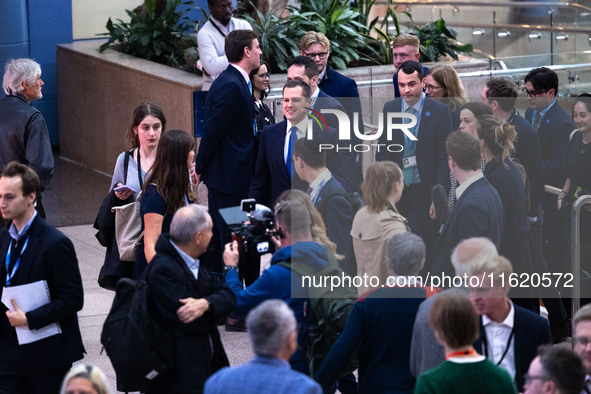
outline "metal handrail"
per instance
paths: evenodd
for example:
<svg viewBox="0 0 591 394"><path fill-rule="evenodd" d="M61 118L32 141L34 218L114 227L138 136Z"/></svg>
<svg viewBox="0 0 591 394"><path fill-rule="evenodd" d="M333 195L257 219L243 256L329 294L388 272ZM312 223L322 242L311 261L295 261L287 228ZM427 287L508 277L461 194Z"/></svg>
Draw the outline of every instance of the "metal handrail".
<svg viewBox="0 0 591 394"><path fill-rule="evenodd" d="M469 1L465 2L461 1L440 1L426 0L420 1L396 1L394 5L419 6L431 6L450 5L456 8L463 6L488 7L489 8L501 7L524 8L537 8L541 7L552 8L579 8L589 12L591 12L591 7L585 6L577 3L561 2L530 2L516 3L512 2L502 3L489 3L473 2ZM381 1L374 4L386 4L386 2L381 2Z"/></svg>
<svg viewBox="0 0 591 394"><path fill-rule="evenodd" d="M580 253L580 212L582 207L587 204L591 204L591 195L583 195L574 202L571 213L571 267L573 275L572 304L572 316L574 316L580 307L580 294L581 290L580 285L580 274L581 270ZM574 336L574 330L573 332L573 338Z"/></svg>

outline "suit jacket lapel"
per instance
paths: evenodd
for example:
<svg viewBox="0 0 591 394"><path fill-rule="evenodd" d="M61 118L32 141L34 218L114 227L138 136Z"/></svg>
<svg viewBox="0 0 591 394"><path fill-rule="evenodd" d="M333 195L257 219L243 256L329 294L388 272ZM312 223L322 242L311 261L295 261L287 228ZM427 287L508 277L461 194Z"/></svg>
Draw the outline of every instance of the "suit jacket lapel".
<svg viewBox="0 0 591 394"><path fill-rule="evenodd" d="M36 256L39 249L39 243L41 242L44 224L38 214L32 223L27 248L22 254L21 259L21 263L16 275L18 276L20 282L24 283L25 278L29 278L29 274L34 265L37 260Z"/></svg>

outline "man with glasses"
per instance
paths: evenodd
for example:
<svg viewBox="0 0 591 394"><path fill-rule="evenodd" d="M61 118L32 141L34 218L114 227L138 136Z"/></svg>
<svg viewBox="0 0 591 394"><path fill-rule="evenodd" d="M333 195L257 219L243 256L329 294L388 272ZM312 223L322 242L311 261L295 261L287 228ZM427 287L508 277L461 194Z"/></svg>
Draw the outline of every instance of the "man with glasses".
<svg viewBox="0 0 591 394"><path fill-rule="evenodd" d="M542 168L545 184L560 188L564 186L566 179L567 152L570 133L576 128L570 115L559 105L556 98L559 84L557 73L543 66L530 71L525 78L525 87L523 91L527 96L530 105L525 114L525 118L532 126L537 135L539 141L542 161ZM543 233L544 255L551 272L564 272L562 265L567 244L562 230L563 224L558 215L556 196L545 192L542 202L544 216L543 221Z"/></svg>
<svg viewBox="0 0 591 394"><path fill-rule="evenodd" d="M587 304L580 309L575 315L572 323L574 327L573 349L581 358L586 370L585 385L585 389L584 393L591 393L591 304Z"/></svg>
<svg viewBox="0 0 591 394"><path fill-rule="evenodd" d="M393 76L394 97L401 97L398 82L398 72L402 64L406 61L411 60L419 62L420 58L420 53L419 49L420 45L420 40L416 36L408 34L401 34L396 37L392 43L393 51L393 62L396 72ZM423 75L427 75L429 68L423 66Z"/></svg>
<svg viewBox="0 0 591 394"><path fill-rule="evenodd" d="M538 350L538 355L532 362L529 367L528 373L524 376L525 384L525 390L524 394L579 394L583 389L585 370L580 358L571 350L563 348L547 346L541 346Z"/></svg>
<svg viewBox="0 0 591 394"><path fill-rule="evenodd" d="M200 58L197 67L203 71L203 82L202 91L208 91L211 85L218 75L222 73L229 65L225 52L224 44L227 36L231 31L242 29L253 30L248 22L237 18L233 18L232 3L230 0L208 0L208 8L210 13L210 17L197 34L198 49Z"/></svg>
<svg viewBox="0 0 591 394"><path fill-rule="evenodd" d="M318 87L326 94L338 100L346 110L350 120L353 120L353 114L358 112L358 130L363 133L364 130L363 125L361 103L359 99L359 94L356 82L354 80L343 75L334 70L328 63L330 52L330 42L324 34L319 32L309 31L302 37L299 44L300 55L305 56L315 61L318 67L319 75ZM357 165L354 180L351 185L343 185L350 191L360 192L360 187L362 179L361 165ZM361 142L352 132L353 144L357 144ZM354 152L353 154L355 161L360 160L360 155Z"/></svg>

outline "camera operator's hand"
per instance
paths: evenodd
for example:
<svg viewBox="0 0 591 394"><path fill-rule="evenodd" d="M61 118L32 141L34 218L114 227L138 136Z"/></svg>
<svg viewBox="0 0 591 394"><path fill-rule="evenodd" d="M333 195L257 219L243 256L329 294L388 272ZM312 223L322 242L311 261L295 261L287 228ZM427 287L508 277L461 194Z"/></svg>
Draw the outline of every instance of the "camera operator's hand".
<svg viewBox="0 0 591 394"><path fill-rule="evenodd" d="M282 246L280 238L276 235L271 235L270 240L271 238L271 240L275 246L275 250L278 250L282 248Z"/></svg>
<svg viewBox="0 0 591 394"><path fill-rule="evenodd" d="M224 250L223 257L224 265L229 266L237 267L238 265L239 257L238 244L235 240L230 243L226 243Z"/></svg>

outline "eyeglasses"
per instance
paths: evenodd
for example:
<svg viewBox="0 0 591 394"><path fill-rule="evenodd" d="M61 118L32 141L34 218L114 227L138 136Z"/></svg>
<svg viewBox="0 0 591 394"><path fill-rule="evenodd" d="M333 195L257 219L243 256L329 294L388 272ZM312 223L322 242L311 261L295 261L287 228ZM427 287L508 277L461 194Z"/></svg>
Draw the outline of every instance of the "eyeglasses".
<svg viewBox="0 0 591 394"><path fill-rule="evenodd" d="M575 345L579 345L582 347L587 347L591 342L591 338L585 337L575 337L574 339Z"/></svg>
<svg viewBox="0 0 591 394"><path fill-rule="evenodd" d="M442 86L436 86L427 84L424 86L425 90L434 90L432 91L442 88Z"/></svg>
<svg viewBox="0 0 591 394"><path fill-rule="evenodd" d="M535 97L539 95L547 92L547 90L531 91L526 88L524 88L523 87L522 92L528 96Z"/></svg>
<svg viewBox="0 0 591 394"><path fill-rule="evenodd" d="M256 76L262 79L266 78L270 78L270 73L268 72L266 73L257 74Z"/></svg>
<svg viewBox="0 0 591 394"><path fill-rule="evenodd" d="M526 373L524 376L524 381L526 385L529 385L532 381L538 379L536 380L548 381L552 379L550 378L545 376L539 375L530 375Z"/></svg>
<svg viewBox="0 0 591 394"><path fill-rule="evenodd" d="M324 59L328 56L328 52L321 52L319 53L305 53L305 57L306 56L311 59L313 59L316 57L317 57L322 60L323 59Z"/></svg>

